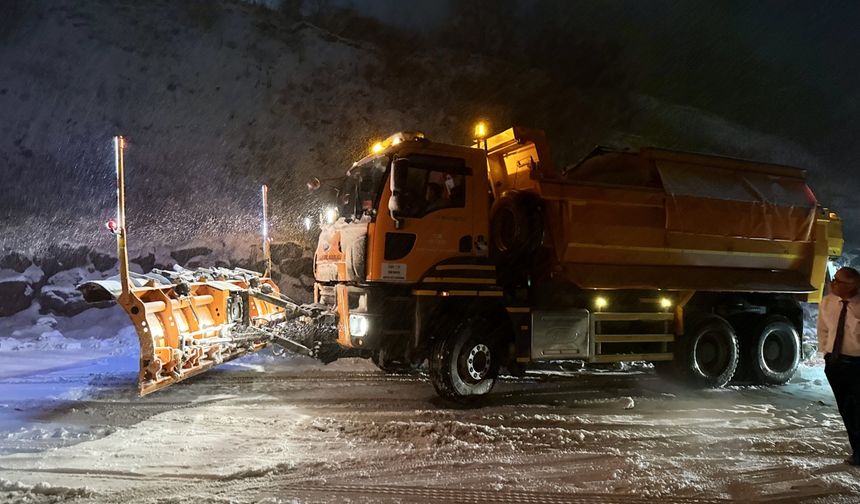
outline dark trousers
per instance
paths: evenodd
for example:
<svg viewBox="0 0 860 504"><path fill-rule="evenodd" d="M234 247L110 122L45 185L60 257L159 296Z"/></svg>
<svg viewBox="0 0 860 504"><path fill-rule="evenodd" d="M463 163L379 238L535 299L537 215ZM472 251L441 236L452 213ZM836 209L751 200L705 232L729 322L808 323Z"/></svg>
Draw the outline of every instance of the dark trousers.
<svg viewBox="0 0 860 504"><path fill-rule="evenodd" d="M835 359L829 353L825 357L825 373L834 395L838 409L842 417L848 436L855 462L860 462L860 357L842 356Z"/></svg>

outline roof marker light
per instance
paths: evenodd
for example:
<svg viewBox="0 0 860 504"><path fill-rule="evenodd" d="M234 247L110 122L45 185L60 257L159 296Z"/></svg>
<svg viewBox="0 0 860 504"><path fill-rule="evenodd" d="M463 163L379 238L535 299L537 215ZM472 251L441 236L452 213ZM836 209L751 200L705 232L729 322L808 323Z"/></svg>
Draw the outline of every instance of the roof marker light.
<svg viewBox="0 0 860 504"><path fill-rule="evenodd" d="M480 120L474 127L474 135L476 140L481 140L487 137L488 131L488 127L486 123Z"/></svg>

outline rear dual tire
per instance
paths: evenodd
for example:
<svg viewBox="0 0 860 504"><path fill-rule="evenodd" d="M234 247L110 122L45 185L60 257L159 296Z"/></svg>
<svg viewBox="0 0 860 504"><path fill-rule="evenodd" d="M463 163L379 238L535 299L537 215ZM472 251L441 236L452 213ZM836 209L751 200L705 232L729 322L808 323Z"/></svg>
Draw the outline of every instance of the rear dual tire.
<svg viewBox="0 0 860 504"><path fill-rule="evenodd" d="M677 343L674 361L654 363L657 375L665 378L672 377L695 388L721 388L730 382L736 370L739 356L737 338L732 326L721 317L708 317L688 332Z"/></svg>
<svg viewBox="0 0 860 504"><path fill-rule="evenodd" d="M733 327L724 318L710 317L699 324L679 341L674 362L655 363L655 370L659 376L666 377L673 375L695 387L704 388L718 388L727 385L737 373L743 381L750 380L754 383L768 385L782 385L788 382L795 373L800 360L801 344L798 332L788 319L782 316L772 316L765 319L753 329L752 334L745 334L743 344L739 347L738 338Z"/></svg>
<svg viewBox="0 0 860 504"><path fill-rule="evenodd" d="M772 316L764 320L761 328L749 342L748 353L743 361L747 365L752 378L756 383L768 385L782 385L788 382L795 373L800 361L801 349L801 341L797 330L789 320L782 316Z"/></svg>

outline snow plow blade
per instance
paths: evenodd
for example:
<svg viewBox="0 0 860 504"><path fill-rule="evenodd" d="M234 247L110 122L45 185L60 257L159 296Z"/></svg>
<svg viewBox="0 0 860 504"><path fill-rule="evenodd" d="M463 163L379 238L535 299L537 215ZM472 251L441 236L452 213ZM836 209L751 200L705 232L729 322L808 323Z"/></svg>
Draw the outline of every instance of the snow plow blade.
<svg viewBox="0 0 860 504"><path fill-rule="evenodd" d="M294 353L309 355L327 362L338 358L336 314L324 305L301 305L281 294L273 279L256 272L240 268L199 268L192 270L176 266L171 270L154 269L145 275L129 271L125 217L124 136L114 136L117 189L117 214L106 222L107 229L116 236L119 275L105 280L85 282L77 286L87 302L116 301L127 313L135 327L139 339L140 353L138 387L141 397L204 372L219 364L262 349L274 342ZM267 188L264 184L261 189L263 201L263 251L269 273L271 267L267 215ZM298 335L303 342L295 341L293 335Z"/></svg>
<svg viewBox="0 0 860 504"><path fill-rule="evenodd" d="M115 300L127 313L135 327L140 342L140 363L138 386L140 395L146 395L199 374L219 364L265 348L276 338L293 352L310 354L310 349L279 334L276 328L284 322L306 312L299 305L280 295L277 285L270 279L245 269L201 268L192 271L177 267L176 271L155 270L148 274L129 273L129 290L123 293L120 277L83 283L77 287L88 302Z"/></svg>

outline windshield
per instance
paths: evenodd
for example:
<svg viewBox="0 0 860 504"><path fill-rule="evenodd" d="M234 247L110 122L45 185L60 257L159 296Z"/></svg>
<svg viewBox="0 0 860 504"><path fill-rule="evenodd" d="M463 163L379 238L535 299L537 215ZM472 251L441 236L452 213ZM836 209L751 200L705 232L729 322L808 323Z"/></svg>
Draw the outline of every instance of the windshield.
<svg viewBox="0 0 860 504"><path fill-rule="evenodd" d="M339 215L349 220L355 220L367 215L373 218L376 214L385 178L390 162L389 156L377 156L353 167L344 179L338 195L339 201Z"/></svg>

